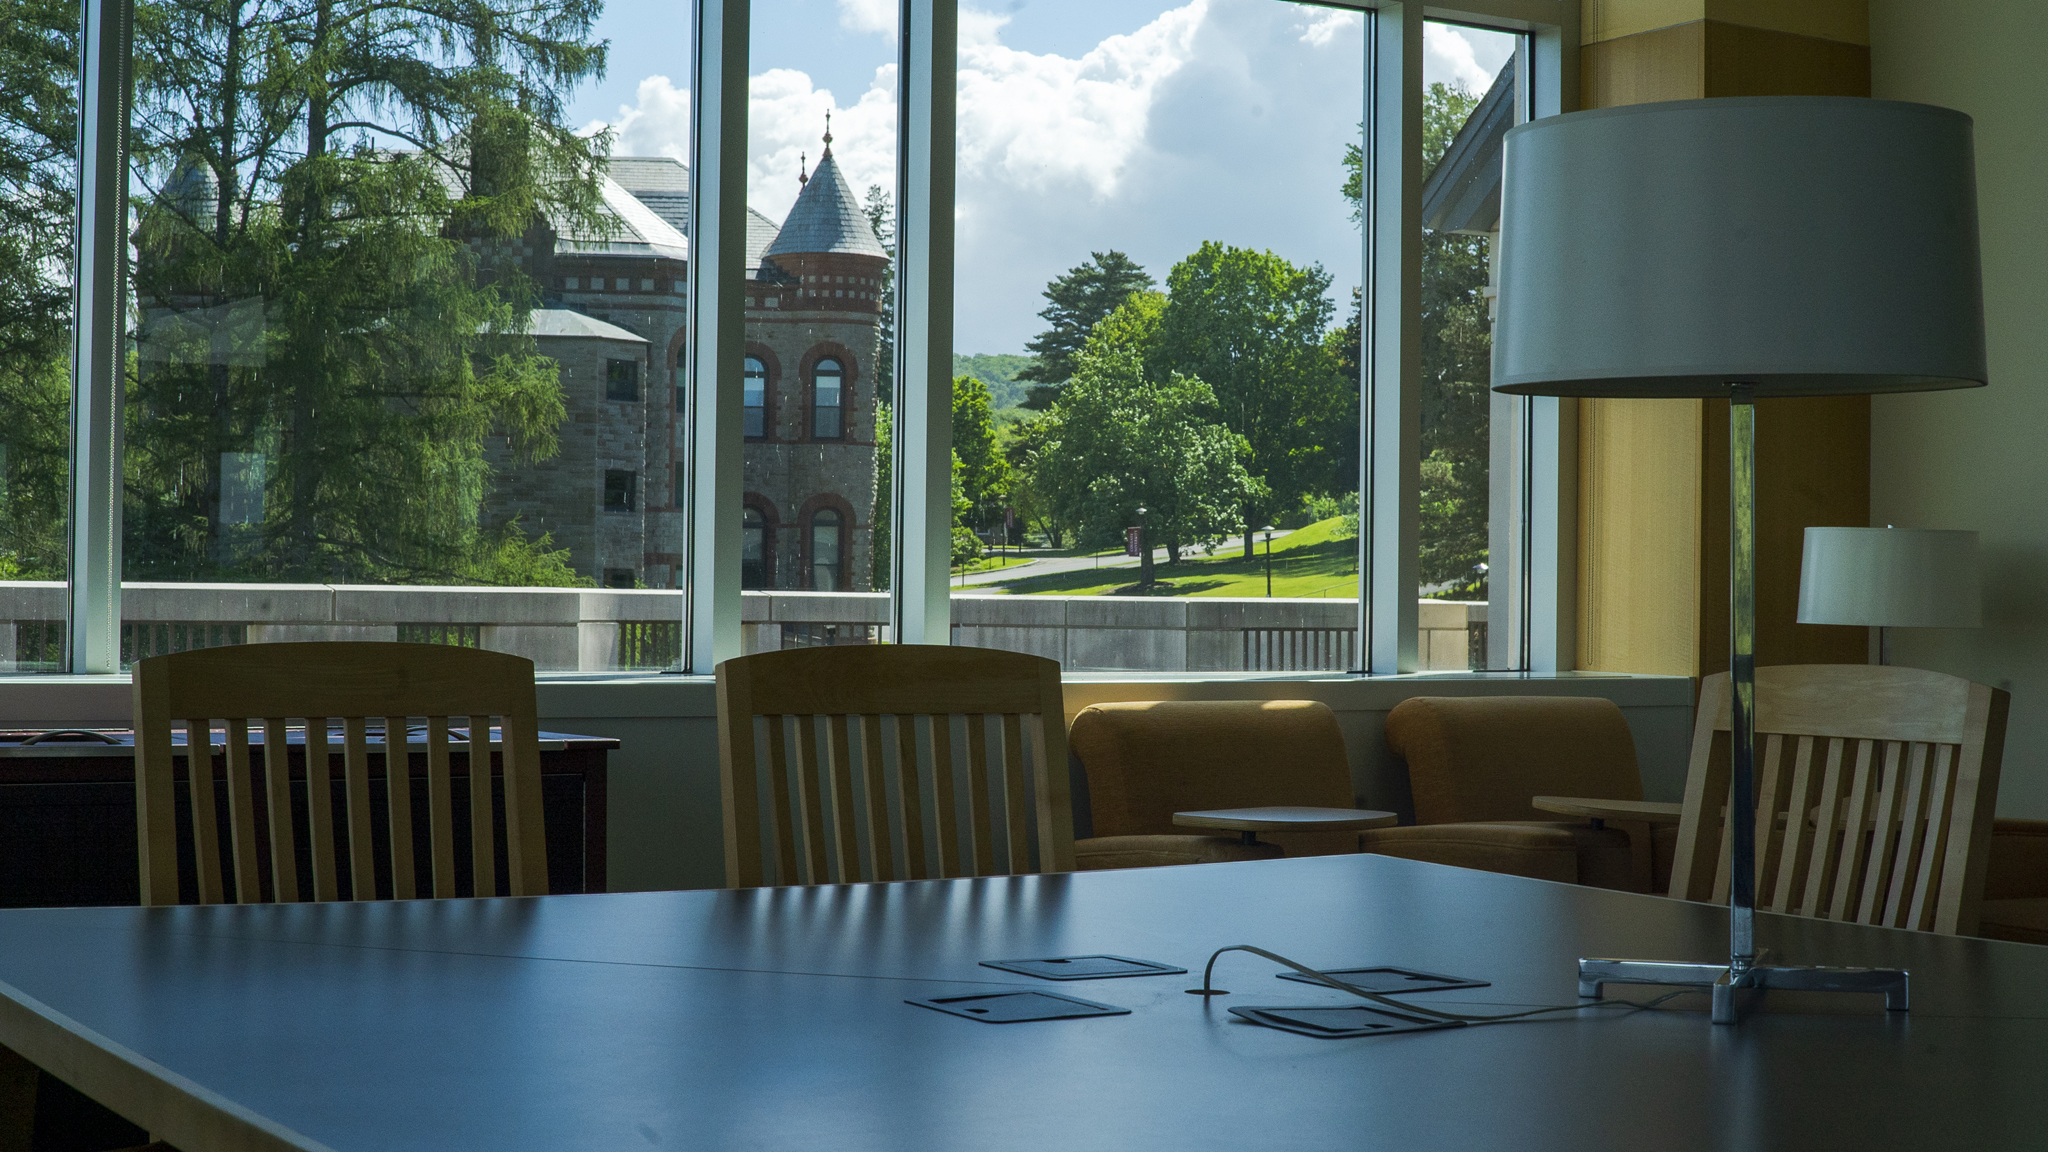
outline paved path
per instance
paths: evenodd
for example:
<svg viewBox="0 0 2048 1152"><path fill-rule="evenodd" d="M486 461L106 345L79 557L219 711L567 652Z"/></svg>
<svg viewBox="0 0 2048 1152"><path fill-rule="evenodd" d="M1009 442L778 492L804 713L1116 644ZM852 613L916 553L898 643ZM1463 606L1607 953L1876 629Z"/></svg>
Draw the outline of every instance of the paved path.
<svg viewBox="0 0 2048 1152"><path fill-rule="evenodd" d="M951 578L954 588L971 588L1008 583L1019 579L1087 569L1137 568L1139 564L1139 558L1119 554L1102 556L1075 556L1047 557L1022 564ZM1241 557L1243 544L1241 535L1227 539L1205 558ZM1155 565L1165 565L1167 558L1166 548L1154 548ZM1276 542L1290 534L1292 530L1276 530L1272 535ZM1196 552L1184 556L1204 557L1202 553ZM1261 533L1258 543L1262 548L1264 541Z"/></svg>

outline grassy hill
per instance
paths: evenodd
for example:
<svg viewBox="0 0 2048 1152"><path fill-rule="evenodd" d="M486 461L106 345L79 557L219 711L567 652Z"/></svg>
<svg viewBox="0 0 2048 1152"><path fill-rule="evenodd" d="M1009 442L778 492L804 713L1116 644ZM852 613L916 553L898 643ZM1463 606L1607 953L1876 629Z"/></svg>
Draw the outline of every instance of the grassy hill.
<svg viewBox="0 0 2048 1152"><path fill-rule="evenodd" d="M1274 539L1272 547L1272 592L1275 597L1325 597L1353 599L1359 595L1356 536L1340 536L1341 517L1321 521ZM1266 596L1266 545L1260 537L1255 561L1245 561L1238 549L1212 559L1189 558L1176 565L1159 564L1156 568L1157 586L1154 595L1181 596L1258 597ZM1130 593L1137 580L1136 565L1110 569L1084 569L1036 577L1025 577L1004 584L978 587L974 591L1073 596Z"/></svg>
<svg viewBox="0 0 2048 1152"><path fill-rule="evenodd" d="M1033 361L1034 357L1015 354L978 354L968 355L955 353L953 369L955 376L973 376L989 386L993 409L1013 408L1022 403L1031 384L1016 380L1016 374Z"/></svg>

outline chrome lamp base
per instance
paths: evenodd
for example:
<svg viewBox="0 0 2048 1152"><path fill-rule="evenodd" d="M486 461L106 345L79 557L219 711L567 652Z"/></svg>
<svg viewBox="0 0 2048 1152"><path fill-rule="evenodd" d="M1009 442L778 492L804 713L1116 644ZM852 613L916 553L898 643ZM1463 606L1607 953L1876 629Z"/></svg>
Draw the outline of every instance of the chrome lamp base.
<svg viewBox="0 0 2048 1152"><path fill-rule="evenodd" d="M1730 822L1730 960L1726 964L1583 958L1578 963L1579 996L1598 1000L1603 984L1712 986L1714 1024L1736 1024L1741 1011L1737 998L1746 1002L1766 990L1884 993L1889 1011L1907 1011L1907 972L1899 970L1835 967L1772 966L1754 941L1756 844L1754 767L1755 665L1755 385L1738 381L1730 383L1730 562L1731 788L1727 818Z"/></svg>
<svg viewBox="0 0 2048 1152"><path fill-rule="evenodd" d="M1739 968L1726 964L1583 958L1578 963L1579 997L1599 1000L1604 984L1679 986L1712 986L1712 1021L1716 1024L1735 1024L1752 996L1772 988L1788 991L1883 993L1888 1011L1908 1011L1908 973L1903 970L1849 967L1750 965Z"/></svg>

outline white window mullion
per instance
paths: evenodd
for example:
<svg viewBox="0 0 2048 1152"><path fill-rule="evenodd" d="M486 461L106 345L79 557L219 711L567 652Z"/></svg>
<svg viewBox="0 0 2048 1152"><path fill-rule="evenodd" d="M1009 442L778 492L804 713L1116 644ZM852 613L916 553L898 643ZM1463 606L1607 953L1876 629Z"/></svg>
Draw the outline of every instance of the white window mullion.
<svg viewBox="0 0 2048 1152"><path fill-rule="evenodd" d="M741 655L741 528L743 489L743 359L745 354L746 198L750 0L697 0L693 50L690 263L686 346L688 491L687 670L709 674L718 662Z"/></svg>
<svg viewBox="0 0 2048 1152"><path fill-rule="evenodd" d="M957 0L902 0L898 100L897 338L894 430L892 616L897 643L944 644L950 639L951 433L957 25Z"/></svg>
<svg viewBox="0 0 2048 1152"><path fill-rule="evenodd" d="M130 70L133 0L86 0L82 9L77 188L77 238L74 265L67 667L74 673L118 673L122 551L120 424L127 231L126 158L132 83Z"/></svg>
<svg viewBox="0 0 2048 1152"><path fill-rule="evenodd" d="M1368 39L1368 126L1365 179L1366 269L1365 395L1362 402L1364 481L1361 498L1367 673L1384 674L1415 671L1418 663L1419 507L1420 237L1423 9L1419 3L1386 4L1372 14L1372 33Z"/></svg>

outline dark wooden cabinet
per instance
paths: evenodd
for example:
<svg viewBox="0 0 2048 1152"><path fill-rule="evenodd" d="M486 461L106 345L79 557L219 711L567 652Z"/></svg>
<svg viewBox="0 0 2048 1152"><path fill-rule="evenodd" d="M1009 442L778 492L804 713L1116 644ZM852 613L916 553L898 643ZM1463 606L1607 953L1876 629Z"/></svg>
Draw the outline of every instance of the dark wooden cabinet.
<svg viewBox="0 0 2048 1152"><path fill-rule="evenodd" d="M131 905L139 902L133 754L128 732L109 732L121 745L75 742L20 743L28 733L0 733L0 907ZM541 733L542 792L551 893L606 891L606 761L616 739ZM451 759L456 827L468 827L467 756L458 752ZM426 812L426 755L422 748L408 756L415 812ZM370 766L373 807L381 814L387 785L383 747L373 743ZM187 791L179 786L181 873L191 876ZM289 749L295 793L303 797L303 745L295 743ZM341 756L331 756L337 813L341 812ZM380 818L372 825L379 859L384 859L385 822ZM458 852L458 883L467 891L468 852ZM496 789L498 834L503 835L502 789ZM215 776L225 777L224 758L214 757ZM303 856L308 841L301 826L298 839ZM260 768L263 752L252 746L252 758ZM380 878L380 896L388 896L388 879ZM303 799L294 805L303 826ZM424 820L417 822L416 835L425 836ZM427 859L422 839L418 858ZM225 806L225 789L215 790Z"/></svg>

